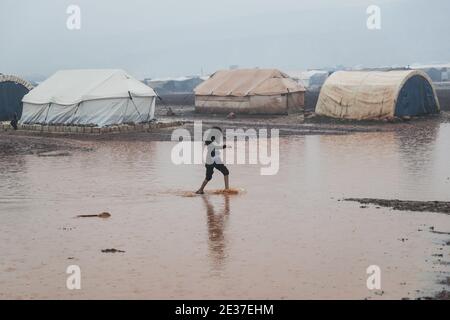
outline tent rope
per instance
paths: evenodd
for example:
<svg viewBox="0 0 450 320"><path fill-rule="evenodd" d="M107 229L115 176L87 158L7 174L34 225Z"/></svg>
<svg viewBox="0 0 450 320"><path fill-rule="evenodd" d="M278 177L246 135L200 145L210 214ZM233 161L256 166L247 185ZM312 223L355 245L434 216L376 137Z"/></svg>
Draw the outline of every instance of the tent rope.
<svg viewBox="0 0 450 320"><path fill-rule="evenodd" d="M167 110L165 111L168 111L168 107L165 102L162 98L157 92L158 91L154 90L157 97L162 103L163 107Z"/></svg>
<svg viewBox="0 0 450 320"><path fill-rule="evenodd" d="M132 103L135 108L137 113L138 113L140 119L141 119L141 115L137 107L134 102L130 91L128 91L129 97Z"/></svg>
<svg viewBox="0 0 450 320"><path fill-rule="evenodd" d="M149 122L150 119L150 115L152 107L154 100L155 99L152 99L149 106L149 109L147 117L146 122Z"/></svg>
<svg viewBox="0 0 450 320"><path fill-rule="evenodd" d="M49 103L49 104L46 115L44 122L45 124L47 121L47 120L49 112L51 105L51 103Z"/></svg>
<svg viewBox="0 0 450 320"><path fill-rule="evenodd" d="M76 114L77 114L79 107L81 103L82 102L78 103L76 108L72 116L71 123L72 123L74 119Z"/></svg>

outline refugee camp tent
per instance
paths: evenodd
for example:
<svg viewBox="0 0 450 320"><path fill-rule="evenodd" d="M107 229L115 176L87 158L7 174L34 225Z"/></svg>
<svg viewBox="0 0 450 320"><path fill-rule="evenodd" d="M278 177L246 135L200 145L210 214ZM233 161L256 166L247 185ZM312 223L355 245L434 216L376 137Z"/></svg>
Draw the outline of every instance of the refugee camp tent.
<svg viewBox="0 0 450 320"><path fill-rule="evenodd" d="M450 64L434 64L428 65L412 64L411 69L419 70L423 71L428 74L428 75L432 80L434 82L441 82L448 81L449 79L449 75L448 73L450 69Z"/></svg>
<svg viewBox="0 0 450 320"><path fill-rule="evenodd" d="M295 80L300 83L305 87L309 89L310 88L318 88L322 86L325 82L329 75L329 72L324 70L310 70L308 71L293 71L287 72L288 75Z"/></svg>
<svg viewBox="0 0 450 320"><path fill-rule="evenodd" d="M440 107L436 93L430 78L424 72L416 70L396 70L394 71L339 71L331 75L327 80L321 90L316 107L317 114L338 118L357 119L376 119L391 118L395 116L406 116L439 113Z"/></svg>
<svg viewBox="0 0 450 320"><path fill-rule="evenodd" d="M6 75L0 74L0 121L9 121L13 119L15 113L19 119L22 114L22 99L33 87L30 83L22 79L15 76L10 75Z"/></svg>
<svg viewBox="0 0 450 320"><path fill-rule="evenodd" d="M231 112L253 114L285 114L289 111L303 108L304 104L304 87L293 80L287 75L275 69L238 69L236 70L226 70L218 71L205 81L195 88L195 102L196 110L202 112L226 113Z"/></svg>
<svg viewBox="0 0 450 320"><path fill-rule="evenodd" d="M193 93L196 86L197 86L205 80L198 76L186 76L188 77L168 78L146 79L145 83L154 89L159 95L183 93Z"/></svg>
<svg viewBox="0 0 450 320"><path fill-rule="evenodd" d="M155 100L156 94L151 88L132 77L122 70L105 70L67 70L59 71L27 94L23 99L23 114L20 122L27 124L35 123L48 124L95 125L101 127L114 124L129 123L137 123L149 121L154 117Z"/></svg>

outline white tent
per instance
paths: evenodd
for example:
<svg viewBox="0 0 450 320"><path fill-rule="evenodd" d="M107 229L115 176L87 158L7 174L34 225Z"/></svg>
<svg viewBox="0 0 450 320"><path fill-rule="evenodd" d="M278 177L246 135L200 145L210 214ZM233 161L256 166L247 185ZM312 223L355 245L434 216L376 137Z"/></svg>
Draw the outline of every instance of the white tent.
<svg viewBox="0 0 450 320"><path fill-rule="evenodd" d="M23 112L20 123L91 125L95 125L101 127L114 124L146 122L154 118L155 101L156 95L153 89L140 82L121 70L63 70L56 73L23 97Z"/></svg>

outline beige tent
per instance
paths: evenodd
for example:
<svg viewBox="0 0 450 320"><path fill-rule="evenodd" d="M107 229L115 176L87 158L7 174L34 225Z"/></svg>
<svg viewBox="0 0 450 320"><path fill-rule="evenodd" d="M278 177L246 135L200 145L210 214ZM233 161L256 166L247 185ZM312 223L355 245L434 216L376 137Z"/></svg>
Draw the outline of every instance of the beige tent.
<svg viewBox="0 0 450 320"><path fill-rule="evenodd" d="M424 72L415 70L395 70L393 71L340 71L333 74L328 78L321 90L316 109L317 114L338 118L357 119L376 119L391 118L395 116L406 116L436 113L440 110L438 99L430 78Z"/></svg>
<svg viewBox="0 0 450 320"><path fill-rule="evenodd" d="M275 69L240 69L238 70L225 70L216 72L207 80L195 88L195 102L196 110L202 112L208 112L223 113L231 112L253 114L285 114L292 110L297 110L303 108L304 104L304 87L296 82L280 71Z"/></svg>

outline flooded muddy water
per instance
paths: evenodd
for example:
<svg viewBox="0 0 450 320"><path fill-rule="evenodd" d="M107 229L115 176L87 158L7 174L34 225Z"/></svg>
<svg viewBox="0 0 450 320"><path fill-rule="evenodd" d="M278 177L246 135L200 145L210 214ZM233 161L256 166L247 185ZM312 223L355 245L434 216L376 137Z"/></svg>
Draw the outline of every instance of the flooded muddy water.
<svg viewBox="0 0 450 320"><path fill-rule="evenodd" d="M430 295L442 289L436 282L450 273L448 235L428 230L450 231L450 216L438 213L395 211L383 207L369 206L362 208L359 203L339 201L344 198L370 198L450 201L450 124L442 123L431 127L399 132L358 133L349 135L288 136L280 138L280 170L275 176L262 176L258 165L229 165L231 187L244 191L237 194L215 194L187 197L182 194L197 190L205 175L203 165L173 165L170 156L174 142L110 141L92 142L93 151L72 151L69 157L40 157L36 155L0 155L0 298L135 298L139 299L168 298L224 298L281 299L320 298L359 299L412 298ZM371 265L380 266L382 291L368 291L366 269ZM66 269L70 264L81 267L81 290L68 290ZM207 190L221 189L223 185L222 175L217 170ZM103 212L111 213L110 218L75 218L79 215L99 214Z"/></svg>

